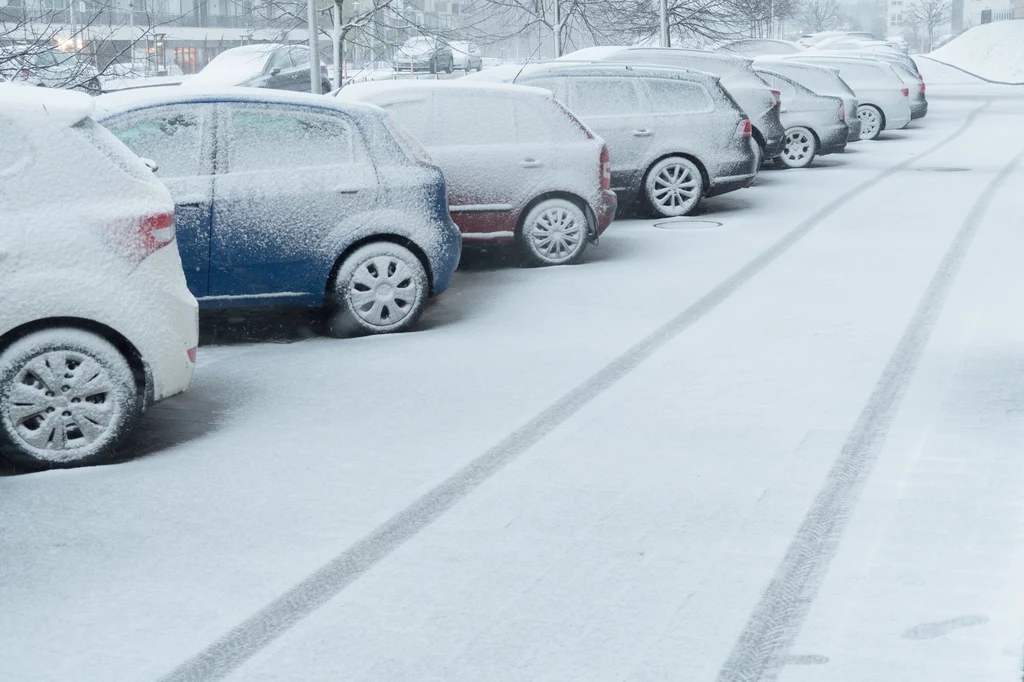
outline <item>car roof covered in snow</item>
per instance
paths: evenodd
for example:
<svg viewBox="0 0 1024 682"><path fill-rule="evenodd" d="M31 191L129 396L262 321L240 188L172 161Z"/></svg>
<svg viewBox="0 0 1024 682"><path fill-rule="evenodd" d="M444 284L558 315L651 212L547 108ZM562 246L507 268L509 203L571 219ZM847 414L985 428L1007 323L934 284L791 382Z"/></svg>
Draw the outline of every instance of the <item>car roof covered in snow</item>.
<svg viewBox="0 0 1024 682"><path fill-rule="evenodd" d="M559 60L544 62L511 68L499 67L458 79L464 81L470 80L481 81L485 78L476 78L484 74L491 74L488 79L509 82L515 77L523 78L544 75L584 77L606 77L627 74L635 77L654 78L665 78L696 81L720 80L717 75L693 69L659 65L635 64L621 64L610 61L568 60Z"/></svg>
<svg viewBox="0 0 1024 682"><path fill-rule="evenodd" d="M340 99L356 101L385 93L426 91L435 92L491 92L495 94L522 94L528 96L538 96L551 97L551 93L545 89L523 85L519 85L498 81L468 81L459 79L451 81L428 80L422 81L394 80L388 81L374 81L349 85L335 92L335 96Z"/></svg>
<svg viewBox="0 0 1024 682"><path fill-rule="evenodd" d="M333 97L273 89L240 87L194 88L187 89L176 86L167 86L117 92L102 95L96 98L97 118L102 119L126 111L154 106L180 103L223 102L249 102L261 104L289 104L337 110L352 114L384 116L384 112L377 107L369 104L340 102Z"/></svg>
<svg viewBox="0 0 1024 682"><path fill-rule="evenodd" d="M45 117L55 123L68 126L74 125L91 115L95 107L95 100L84 93L58 89L31 87L18 84L0 84L0 115L13 118L29 117L34 118Z"/></svg>
<svg viewBox="0 0 1024 682"><path fill-rule="evenodd" d="M724 51L712 51L671 47L667 48L638 46L603 46L582 49L559 57L556 61L600 61L613 60L615 56L627 52L654 52L671 51L682 56L693 57L716 60L724 62L751 62L750 58Z"/></svg>
<svg viewBox="0 0 1024 682"><path fill-rule="evenodd" d="M793 67L810 71L827 71L838 74L838 69L833 67L820 65L793 59L786 59L784 55L767 55L756 57L753 65L755 69L770 69L773 64L785 64Z"/></svg>

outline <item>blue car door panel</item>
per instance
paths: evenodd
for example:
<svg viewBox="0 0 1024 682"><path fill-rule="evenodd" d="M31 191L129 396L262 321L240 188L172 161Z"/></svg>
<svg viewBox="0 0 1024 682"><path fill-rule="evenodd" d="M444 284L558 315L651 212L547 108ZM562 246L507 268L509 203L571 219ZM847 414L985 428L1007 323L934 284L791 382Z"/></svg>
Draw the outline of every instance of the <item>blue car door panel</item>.
<svg viewBox="0 0 1024 682"><path fill-rule="evenodd" d="M196 297L207 296L209 285L209 267L213 187L213 125L216 104L191 104L151 107L105 121L104 125L139 156L153 160L157 165L156 174L168 188L175 202L176 239L189 289Z"/></svg>
<svg viewBox="0 0 1024 682"><path fill-rule="evenodd" d="M371 209L376 201L376 174L356 127L346 117L299 106L268 106L241 102L219 104L217 173L215 181L210 254L210 296L220 300L235 300L235 304L322 304L324 275L339 255L325 241L337 226L354 213Z"/></svg>

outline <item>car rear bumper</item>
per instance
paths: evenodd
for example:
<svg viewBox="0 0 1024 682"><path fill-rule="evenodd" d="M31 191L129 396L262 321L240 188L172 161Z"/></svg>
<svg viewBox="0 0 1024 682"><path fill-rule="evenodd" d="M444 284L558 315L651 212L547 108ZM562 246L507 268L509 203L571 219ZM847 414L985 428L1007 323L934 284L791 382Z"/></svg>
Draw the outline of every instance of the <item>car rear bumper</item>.
<svg viewBox="0 0 1024 682"><path fill-rule="evenodd" d="M911 120L914 120L925 117L928 111L928 104L926 100L919 100L911 102Z"/></svg>
<svg viewBox="0 0 1024 682"><path fill-rule="evenodd" d="M847 142L854 142L860 140L861 126L861 120L855 116L851 119L848 115L846 123L848 129Z"/></svg>
<svg viewBox="0 0 1024 682"><path fill-rule="evenodd" d="M443 224L438 225L439 240L436 248L430 250L428 257L432 272L431 295L435 296L445 291L450 285L455 271L460 261L462 249L462 236L458 227L450 218L446 218Z"/></svg>
<svg viewBox="0 0 1024 682"><path fill-rule="evenodd" d="M816 131L819 135L821 148L818 155L824 155L841 152L845 149L848 141L848 129L845 123L840 122L835 125L823 126Z"/></svg>
<svg viewBox="0 0 1024 682"><path fill-rule="evenodd" d="M616 194L611 190L601 190L596 201L592 206L595 218L597 235L603 234L609 226L614 218L617 209L618 201Z"/></svg>
<svg viewBox="0 0 1024 682"><path fill-rule="evenodd" d="M720 176L712 180L706 196L710 197L745 188L750 186L756 177L757 173L753 172L736 175Z"/></svg>

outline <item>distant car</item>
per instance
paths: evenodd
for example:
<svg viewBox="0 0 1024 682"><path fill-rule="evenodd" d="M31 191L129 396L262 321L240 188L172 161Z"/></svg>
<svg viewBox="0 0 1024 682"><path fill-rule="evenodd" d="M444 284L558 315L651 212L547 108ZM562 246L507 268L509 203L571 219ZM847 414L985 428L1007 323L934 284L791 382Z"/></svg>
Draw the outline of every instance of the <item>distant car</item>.
<svg viewBox="0 0 1024 682"><path fill-rule="evenodd" d="M310 53L308 45L296 45L271 43L246 45L229 49L216 56L206 67L182 82L182 87L201 88L236 86L285 90L310 93ZM329 92L331 87L326 66L321 64L320 70L321 78L320 88L323 93Z"/></svg>
<svg viewBox="0 0 1024 682"><path fill-rule="evenodd" d="M858 114L859 101L853 90L841 78L837 69L829 67L775 58L766 56L755 59L753 65L756 71L765 70L780 74L796 82L817 94L838 97L842 100L845 112L845 120L848 130L847 144L860 140L861 123Z"/></svg>
<svg viewBox="0 0 1024 682"><path fill-rule="evenodd" d="M731 42L718 47L715 51L721 51L751 58L766 55L773 55L796 54L806 49L794 42L774 39L744 39Z"/></svg>
<svg viewBox="0 0 1024 682"><path fill-rule="evenodd" d="M782 153L784 129L779 118L780 97L778 91L773 91L753 73L750 59L727 53L673 48L595 47L582 49L564 56L559 60L568 61L606 61L635 64L646 64L703 71L718 76L722 85L741 107L751 121L753 138L758 144L758 151L763 159L771 159Z"/></svg>
<svg viewBox="0 0 1024 682"><path fill-rule="evenodd" d="M714 76L706 73L651 66L557 62L525 67L509 65L466 76L462 80L507 80L548 89L607 144L611 157L611 185L623 205L639 205L658 218L693 214L705 198L748 187L755 178L760 162L757 143L752 141L750 120Z"/></svg>
<svg viewBox="0 0 1024 682"><path fill-rule="evenodd" d="M800 45L806 47L812 47L826 40L845 39L872 40L877 40L876 36L870 32L858 31L822 31L820 32L803 34L796 42Z"/></svg>
<svg viewBox="0 0 1024 682"><path fill-rule="evenodd" d="M0 82L6 81L44 87L76 89L82 90L91 95L98 95L101 91L101 84L95 67L81 59L74 52L64 52L55 48L32 45L15 45L8 47L0 47Z"/></svg>
<svg viewBox="0 0 1024 682"><path fill-rule="evenodd" d="M452 48L440 39L430 36L415 36L407 40L402 46L398 48L392 63L392 68L396 71L419 71L425 73L437 73L443 71L447 73L453 73L455 60Z"/></svg>
<svg viewBox="0 0 1024 682"><path fill-rule="evenodd" d="M444 172L448 185L450 210L466 242L515 242L529 261L537 266L577 263L590 241L595 243L613 219L617 201L610 187L610 171L607 146L544 90L514 85L441 81L386 81L346 87L337 94L339 98L375 103L386 110L417 137Z"/></svg>
<svg viewBox="0 0 1024 682"><path fill-rule="evenodd" d="M83 94L21 87L0 84L0 156L5 164L0 176L0 412L0 456L29 468L54 468L99 463L109 458L138 416L152 404L186 390L192 378L198 334L196 301L187 289L176 245L173 204L169 193L144 163L90 117L95 101Z"/></svg>
<svg viewBox="0 0 1024 682"><path fill-rule="evenodd" d="M781 112L781 119L786 130L784 152L774 161L786 168L802 168L807 166L818 156L842 152L847 145L848 131L844 101L838 97L817 94L793 80L774 72L758 69L757 73L772 87L781 91L783 104Z"/></svg>
<svg viewBox="0 0 1024 682"><path fill-rule="evenodd" d="M809 52L814 55L844 57L859 57L869 59L875 59L889 64L909 89L909 102L912 120L922 118L927 114L928 106L925 83L917 64L911 57L899 52L887 51L831 50Z"/></svg>
<svg viewBox="0 0 1024 682"><path fill-rule="evenodd" d="M451 43L450 45L454 58L454 69L458 70L462 70L468 73L472 71L481 71L483 67L483 60L478 47L472 43L456 41Z"/></svg>
<svg viewBox="0 0 1024 682"><path fill-rule="evenodd" d="M890 64L880 60L855 56L845 57L829 55L819 55L807 52L781 58L785 60L831 67L837 69L841 77L855 92L859 101L858 113L861 123L861 139L874 140L886 129L897 129L905 127L911 121L910 90Z"/></svg>
<svg viewBox="0 0 1024 682"><path fill-rule="evenodd" d="M105 111L99 120L138 154L156 160L158 173L174 197L180 249L188 285L202 308L236 308L272 305L327 307L333 332L387 333L406 330L416 323L429 297L447 289L460 257L460 233L448 215L444 177L421 148L379 108L341 103L330 97L239 88L199 91L175 87L103 95L97 104Z"/></svg>

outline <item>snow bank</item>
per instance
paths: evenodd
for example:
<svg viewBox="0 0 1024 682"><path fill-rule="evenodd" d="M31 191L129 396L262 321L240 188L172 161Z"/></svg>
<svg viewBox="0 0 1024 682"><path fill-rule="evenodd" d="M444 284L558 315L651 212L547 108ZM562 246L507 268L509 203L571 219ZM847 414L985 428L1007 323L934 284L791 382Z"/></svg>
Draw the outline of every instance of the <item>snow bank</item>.
<svg viewBox="0 0 1024 682"><path fill-rule="evenodd" d="M941 62L963 70L986 80L1024 85L1024 22L1015 20L997 22L978 26L969 30L927 56Z"/></svg>

